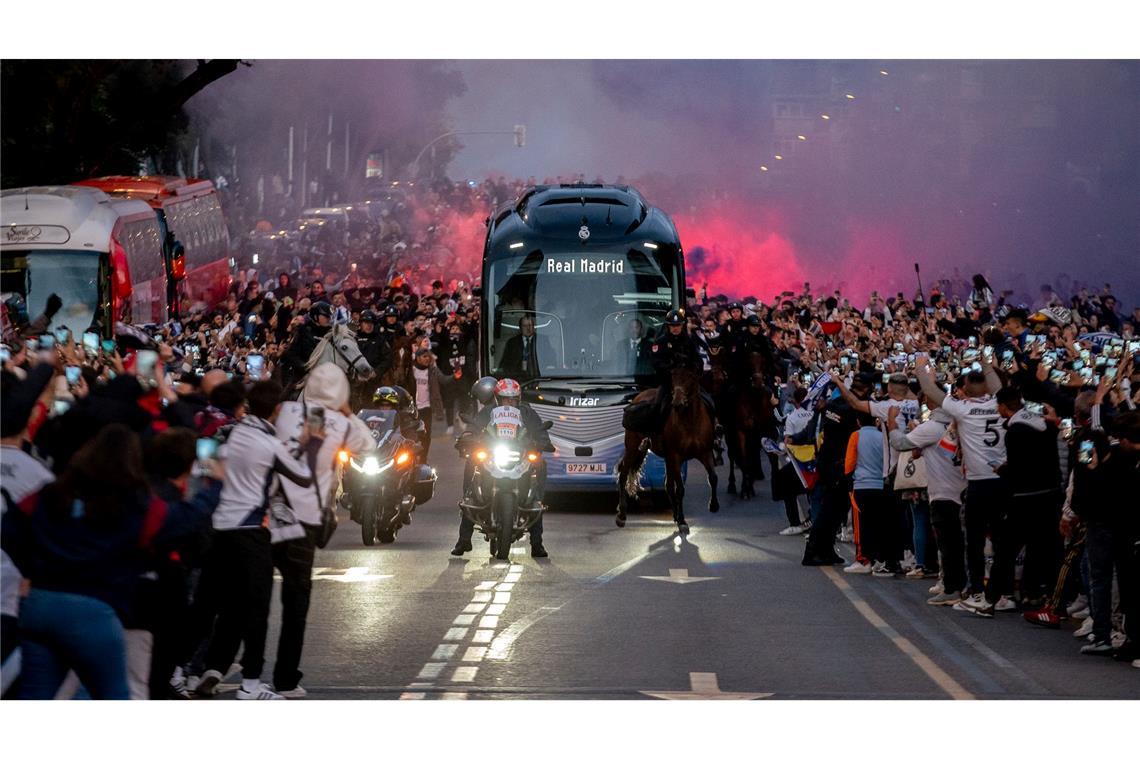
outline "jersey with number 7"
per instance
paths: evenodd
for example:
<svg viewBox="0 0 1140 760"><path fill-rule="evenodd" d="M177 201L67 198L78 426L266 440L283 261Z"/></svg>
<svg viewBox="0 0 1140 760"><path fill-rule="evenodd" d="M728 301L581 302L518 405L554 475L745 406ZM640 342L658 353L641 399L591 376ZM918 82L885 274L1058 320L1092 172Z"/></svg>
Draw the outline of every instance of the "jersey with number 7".
<svg viewBox="0 0 1140 760"><path fill-rule="evenodd" d="M957 422L960 447L962 451L967 480L981 480L998 478L991 463L1004 462L1006 458L1003 421L997 409L997 400L992 396L987 395L959 400L948 397L943 401L942 409Z"/></svg>

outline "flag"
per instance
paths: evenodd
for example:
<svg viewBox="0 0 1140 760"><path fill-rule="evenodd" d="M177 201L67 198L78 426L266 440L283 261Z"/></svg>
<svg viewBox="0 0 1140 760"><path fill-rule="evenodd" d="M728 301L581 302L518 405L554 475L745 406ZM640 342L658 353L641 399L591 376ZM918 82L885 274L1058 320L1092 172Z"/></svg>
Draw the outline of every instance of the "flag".
<svg viewBox="0 0 1140 760"><path fill-rule="evenodd" d="M804 401L801 406L806 409L810 409L831 382L830 372L823 372L812 384Z"/></svg>

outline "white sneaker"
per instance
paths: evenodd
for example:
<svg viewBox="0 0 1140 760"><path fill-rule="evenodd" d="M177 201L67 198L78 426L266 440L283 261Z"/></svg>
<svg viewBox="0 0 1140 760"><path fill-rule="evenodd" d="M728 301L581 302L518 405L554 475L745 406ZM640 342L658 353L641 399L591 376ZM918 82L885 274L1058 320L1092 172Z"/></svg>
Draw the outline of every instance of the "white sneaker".
<svg viewBox="0 0 1140 760"><path fill-rule="evenodd" d="M922 579L928 577L926 569L920 565L916 565L914 568L905 573L905 577L909 579Z"/></svg>
<svg viewBox="0 0 1140 760"><path fill-rule="evenodd" d="M1079 610L1072 615L1072 619L1079 620L1085 620L1090 618L1091 612L1091 608L1087 607Z"/></svg>
<svg viewBox="0 0 1140 760"><path fill-rule="evenodd" d="M1018 607L1015 601L1009 596L1001 596L998 601L994 606L994 610L1003 612L1016 611Z"/></svg>
<svg viewBox="0 0 1140 760"><path fill-rule="evenodd" d="M968 596L960 602L954 605L953 609L961 611L969 612L978 616L992 618L994 610L994 605L989 604L986 600L984 594L979 593Z"/></svg>
<svg viewBox="0 0 1140 760"><path fill-rule="evenodd" d="M282 697L286 699L303 699L307 697L307 691L301 686L299 685L294 688L289 690L277 690L277 693Z"/></svg>
<svg viewBox="0 0 1140 760"><path fill-rule="evenodd" d="M871 565L872 572L884 570L886 566L885 562L881 561L874 561Z"/></svg>
<svg viewBox="0 0 1140 760"><path fill-rule="evenodd" d="M935 595L944 593L945 589L942 581L940 580L928 589L928 593Z"/></svg>
<svg viewBox="0 0 1140 760"><path fill-rule="evenodd" d="M1083 594L1080 594L1066 609L1067 614L1071 617L1080 611L1088 609L1089 605L1087 597Z"/></svg>
<svg viewBox="0 0 1140 760"><path fill-rule="evenodd" d="M1140 669L1140 659L1134 659L1131 664L1133 668L1137 668Z"/></svg>
<svg viewBox="0 0 1140 760"><path fill-rule="evenodd" d="M935 595L927 599L927 604L933 606L952 606L961 602L963 598L961 592L952 592L950 593L940 592Z"/></svg>
<svg viewBox="0 0 1140 760"><path fill-rule="evenodd" d="M805 532L807 529L803 524L795 526L789 526L779 532L779 535L786 536L799 535Z"/></svg>
<svg viewBox="0 0 1140 760"><path fill-rule="evenodd" d="M870 565L856 561L848 566L844 567L843 572L851 574L869 574L874 570Z"/></svg>
<svg viewBox="0 0 1140 760"><path fill-rule="evenodd" d="M1092 634L1093 626L1093 622L1091 618L1086 618L1082 624L1073 634L1074 638L1082 638Z"/></svg>
<svg viewBox="0 0 1140 760"><path fill-rule="evenodd" d="M846 526L843 526L840 531L839 536L839 541L845 543L852 543L854 539L853 529Z"/></svg>
<svg viewBox="0 0 1140 760"><path fill-rule="evenodd" d="M247 691L242 685L237 691L237 699L242 700L284 700L285 697L272 690L266 683L259 683L256 688L251 691Z"/></svg>
<svg viewBox="0 0 1140 760"><path fill-rule="evenodd" d="M223 676L219 671L210 669L204 672L199 681L195 689L195 693L204 697L214 697L217 693L217 685L222 681Z"/></svg>
<svg viewBox="0 0 1140 760"><path fill-rule="evenodd" d="M188 680L184 675L182 667L176 667L172 676L168 681L172 694L181 699L190 699L192 690L188 685Z"/></svg>

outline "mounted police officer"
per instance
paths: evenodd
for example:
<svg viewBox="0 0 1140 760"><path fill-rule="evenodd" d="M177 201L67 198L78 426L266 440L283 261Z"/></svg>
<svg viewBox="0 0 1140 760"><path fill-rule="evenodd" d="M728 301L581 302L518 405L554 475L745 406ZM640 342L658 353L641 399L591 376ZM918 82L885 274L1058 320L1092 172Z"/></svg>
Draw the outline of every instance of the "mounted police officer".
<svg viewBox="0 0 1140 760"><path fill-rule="evenodd" d="M388 343L376 328L377 317L373 311L365 310L361 313L359 328L356 337L358 348L365 359L373 369L377 376L381 376L387 371L391 364L391 350ZM356 389L359 401L364 402L368 390L363 386L358 385Z"/></svg>
<svg viewBox="0 0 1140 760"><path fill-rule="evenodd" d="M762 357L764 367L769 371L765 374L770 374L775 364L773 347L771 342L763 332L763 323L759 316L752 314L746 319L744 332L740 335L734 347L733 360L733 373L735 382L750 379L752 363L751 356L756 355ZM770 384L773 378L766 376L765 381Z"/></svg>
<svg viewBox="0 0 1140 760"><path fill-rule="evenodd" d="M734 344L740 340L746 331L746 321L744 315L744 306L739 302L734 302L729 305L729 319L723 327L722 332L726 338L725 342L730 345Z"/></svg>
<svg viewBox="0 0 1140 760"><path fill-rule="evenodd" d="M388 305L383 313L382 323L377 327L377 332L386 342L390 348L395 337L405 334L405 330L401 317L399 308L394 305Z"/></svg>
<svg viewBox="0 0 1140 760"><path fill-rule="evenodd" d="M295 335L282 359L282 364L290 383L295 383L307 373L305 367L321 339L329 332L332 320L332 306L326 302L316 302L309 310L308 320L297 328Z"/></svg>
<svg viewBox="0 0 1140 760"><path fill-rule="evenodd" d="M672 396L672 370L679 368L691 369L699 374L703 368L703 361L697 340L688 332L686 318L681 310L670 310L664 321L664 331L655 338L650 348L650 359L657 376L658 386L655 418L659 426L663 424L667 416Z"/></svg>

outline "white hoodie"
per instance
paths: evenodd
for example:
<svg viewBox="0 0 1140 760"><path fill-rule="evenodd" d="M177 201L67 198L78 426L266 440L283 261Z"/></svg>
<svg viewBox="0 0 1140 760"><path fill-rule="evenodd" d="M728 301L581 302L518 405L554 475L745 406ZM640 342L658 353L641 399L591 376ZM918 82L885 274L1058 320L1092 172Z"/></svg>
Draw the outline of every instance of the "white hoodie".
<svg viewBox="0 0 1140 760"><path fill-rule="evenodd" d="M321 524L321 509L332 507L336 486L336 457L339 450L345 448L355 456L362 456L373 449L375 444L368 426L355 416L349 417L338 411L347 402L349 395L349 384L343 371L333 363L318 365L310 374L301 401L283 403L276 424L277 437L293 452L301 450L298 441L303 432L309 410L316 406L325 408L325 438L316 456L314 466L315 484L305 488L282 478L280 491L273 498L275 519L280 516L280 506L287 506L301 523L315 526ZM274 540L282 540L298 537L297 531L274 530Z"/></svg>

